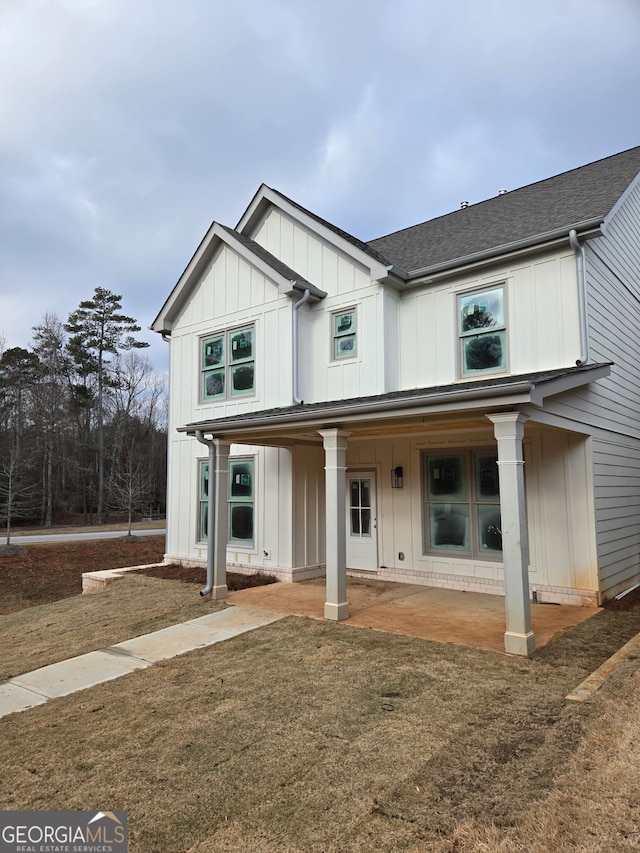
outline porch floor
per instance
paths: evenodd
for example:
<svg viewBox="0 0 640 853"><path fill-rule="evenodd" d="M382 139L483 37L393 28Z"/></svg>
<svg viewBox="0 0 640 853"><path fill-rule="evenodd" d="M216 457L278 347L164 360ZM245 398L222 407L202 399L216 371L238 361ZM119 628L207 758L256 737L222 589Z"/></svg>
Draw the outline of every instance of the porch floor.
<svg viewBox="0 0 640 853"><path fill-rule="evenodd" d="M343 624L368 628L430 640L474 647L504 654L505 604L502 596L348 577L347 596L350 615ZM278 583L229 593L227 601L233 604L254 606L263 609L324 620L325 579L319 578L295 583ZM598 613L598 608L548 604L531 604L532 627L538 649L558 635Z"/></svg>

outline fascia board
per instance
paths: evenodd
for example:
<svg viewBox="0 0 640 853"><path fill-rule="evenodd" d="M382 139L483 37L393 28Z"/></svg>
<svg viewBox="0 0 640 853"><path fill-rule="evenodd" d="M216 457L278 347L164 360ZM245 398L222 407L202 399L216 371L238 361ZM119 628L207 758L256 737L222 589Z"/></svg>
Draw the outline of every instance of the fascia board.
<svg viewBox="0 0 640 853"><path fill-rule="evenodd" d="M546 250L563 243L568 239L569 232L573 227L582 236L599 236L602 216L575 225L498 246L422 268L408 271L408 280L401 282L401 290L431 283L442 277L449 277L476 267L498 262L502 258L518 256Z"/></svg>
<svg viewBox="0 0 640 853"><path fill-rule="evenodd" d="M184 297L186 287L196 271L201 265L205 256L208 261L209 256L208 251L214 238L217 223L213 222L204 236L190 260L149 329L158 332L171 332L174 316Z"/></svg>
<svg viewBox="0 0 640 853"><path fill-rule="evenodd" d="M194 434L196 429L221 435L228 433L238 434L254 432L258 429L270 432L277 429L328 425L366 421L428 416L436 414L468 411L488 407L492 408L530 403L533 385L527 381L522 381L506 387L477 389L472 391L468 389L409 400L404 399L357 405L337 405L315 411L302 405L299 410L278 415L273 413L241 422L230 422L224 423L213 421L209 423L191 424L178 428L178 432Z"/></svg>
<svg viewBox="0 0 640 853"><path fill-rule="evenodd" d="M257 224L271 204L284 212L288 216L319 236L326 242L337 248L342 253L351 257L370 271L371 280L378 280L387 278L390 272L397 272L394 267L382 264L370 255L305 213L299 208L291 204L275 190L263 184L259 189L235 229L252 238Z"/></svg>
<svg viewBox="0 0 640 853"><path fill-rule="evenodd" d="M615 217L620 208L624 205L627 199L635 190L640 183L640 173L638 173L631 183L627 187L611 209L605 217L602 226L602 233L605 234L611 222Z"/></svg>
<svg viewBox="0 0 640 853"><path fill-rule="evenodd" d="M605 364L597 368L590 370L543 381L536 384L532 390L531 401L534 405L542 406L546 398L559 394L565 393L610 375L611 364Z"/></svg>
<svg viewBox="0 0 640 853"><path fill-rule="evenodd" d="M153 331L170 332L176 315L194 283L198 280L205 266L210 263L215 252L221 244L225 244L250 264L256 268L276 285L280 294L291 295L301 289L296 280L290 280L284 276L234 238L225 228L214 222L203 239L151 327ZM303 285L302 290L309 288L312 298L319 300L325 297L327 293L312 285Z"/></svg>

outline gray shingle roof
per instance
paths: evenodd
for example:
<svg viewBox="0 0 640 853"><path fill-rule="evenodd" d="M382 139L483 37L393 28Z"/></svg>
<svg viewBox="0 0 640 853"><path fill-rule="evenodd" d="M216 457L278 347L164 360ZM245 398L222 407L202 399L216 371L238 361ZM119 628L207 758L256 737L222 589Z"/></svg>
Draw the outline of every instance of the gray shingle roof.
<svg viewBox="0 0 640 853"><path fill-rule="evenodd" d="M561 229L574 227L607 214L640 170L640 146L456 211L437 218L370 241L368 245L391 262L407 271L422 269Z"/></svg>
<svg viewBox="0 0 640 853"><path fill-rule="evenodd" d="M320 292L317 287L311 284L294 270L260 245L240 232L219 223L217 223L219 227L229 234L246 248L254 255L262 260L276 272L285 278L290 281L296 281L302 285L307 286L315 292Z"/></svg>
<svg viewBox="0 0 640 853"><path fill-rule="evenodd" d="M298 416L322 418L323 414L332 412L338 408L346 412L345 417L348 421L349 410L355 413L364 406L383 406L397 402L404 402L409 406L429 402L430 398L441 398L448 395L454 398L456 394L463 393L472 394L493 388L498 394L511 386L527 384L532 388L566 377L580 377L577 384L587 384L592 380L590 374L612 365L611 361L498 377L483 377L469 382L409 389L370 396L309 403L244 412L211 420L191 423L181 427L179 431L192 431L199 428L208 430L212 428L222 431L226 428L250 425L252 421L270 419L295 422Z"/></svg>

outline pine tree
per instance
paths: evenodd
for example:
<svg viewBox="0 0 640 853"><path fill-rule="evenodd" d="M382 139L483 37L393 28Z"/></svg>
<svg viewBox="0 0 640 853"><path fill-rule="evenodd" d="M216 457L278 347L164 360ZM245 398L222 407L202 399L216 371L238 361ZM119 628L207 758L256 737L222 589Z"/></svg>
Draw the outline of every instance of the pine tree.
<svg viewBox="0 0 640 853"><path fill-rule="evenodd" d="M130 334L141 331L134 318L120 313L122 297L100 287L95 287L93 299L81 302L78 308L70 314L64 329L70 334L67 349L82 376L94 375L97 383L97 428L98 484L96 522L102 524L104 497L104 391L112 386L115 380L110 371L109 355L117 355L119 351L148 347L148 343L137 340Z"/></svg>

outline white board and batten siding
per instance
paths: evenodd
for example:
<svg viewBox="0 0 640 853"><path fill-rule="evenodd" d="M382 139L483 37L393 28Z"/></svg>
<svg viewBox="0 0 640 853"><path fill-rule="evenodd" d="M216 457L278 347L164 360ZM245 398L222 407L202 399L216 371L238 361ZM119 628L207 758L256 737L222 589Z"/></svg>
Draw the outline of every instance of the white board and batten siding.
<svg viewBox="0 0 640 853"><path fill-rule="evenodd" d="M578 300L574 257L572 253L557 252L545 256L493 268L490 274L460 276L445 283L430 285L402 295L399 308L400 388L426 387L454 383L459 377L459 336L457 298L464 292L504 284L509 374L521 374L573 365L580 354Z"/></svg>
<svg viewBox="0 0 640 853"><path fill-rule="evenodd" d="M371 470L377 472L378 540L379 578L501 594L503 578L502 562L485 558L472 559L445 553L427 553L424 539L423 475L425 454L467 449L495 448L492 428L471 429L462 426L419 439L393 437L350 441L347 454L348 473ZM588 439L582 436L531 424L525 442L525 481L530 553L529 582L538 589L541 600L596 606L598 576L595 537L592 523L593 507ZM389 471L400 464L404 471L403 489L391 489Z"/></svg>

